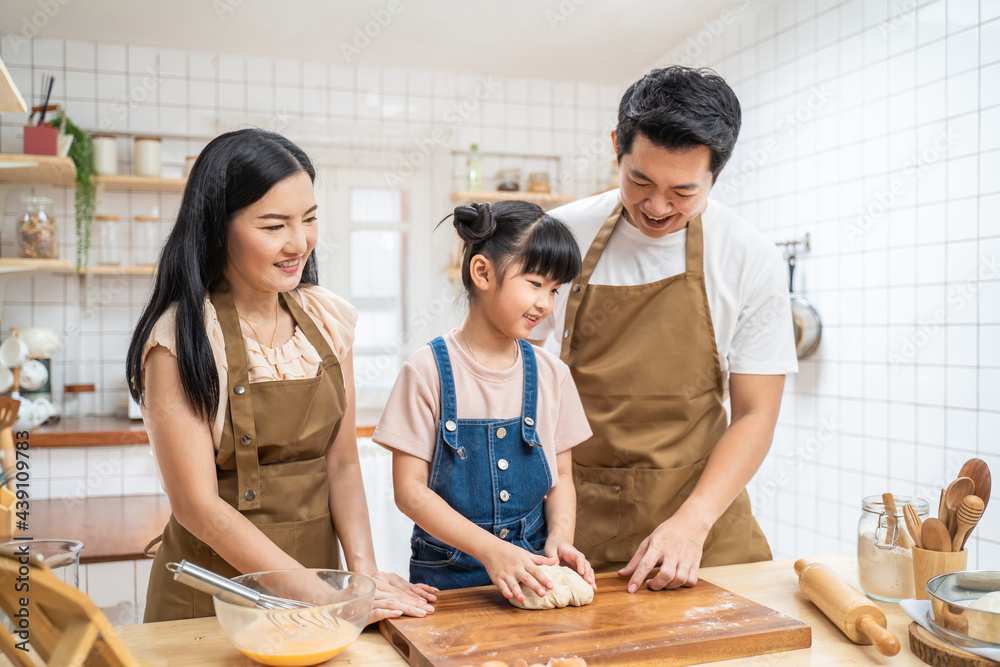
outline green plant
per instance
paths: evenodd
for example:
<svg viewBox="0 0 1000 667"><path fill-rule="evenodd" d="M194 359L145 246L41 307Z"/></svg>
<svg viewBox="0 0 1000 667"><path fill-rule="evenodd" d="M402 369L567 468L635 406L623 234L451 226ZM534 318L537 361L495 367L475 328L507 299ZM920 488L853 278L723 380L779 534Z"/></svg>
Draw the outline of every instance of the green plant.
<svg viewBox="0 0 1000 667"><path fill-rule="evenodd" d="M95 205L95 197L93 153L90 135L82 130L66 116L66 132L74 138L68 155L74 163L76 170L75 212L77 243L76 265L79 272L88 266L92 223ZM53 126L60 127L63 119L61 115L57 115L52 121Z"/></svg>

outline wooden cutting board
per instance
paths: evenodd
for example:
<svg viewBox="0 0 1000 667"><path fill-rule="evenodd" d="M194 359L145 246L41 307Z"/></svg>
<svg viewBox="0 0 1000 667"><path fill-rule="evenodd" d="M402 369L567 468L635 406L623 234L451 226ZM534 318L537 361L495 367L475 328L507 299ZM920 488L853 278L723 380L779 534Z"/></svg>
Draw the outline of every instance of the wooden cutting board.
<svg viewBox="0 0 1000 667"><path fill-rule="evenodd" d="M492 659L513 664L516 659L545 663L551 657L580 656L590 665L689 665L806 648L811 645L811 629L803 623L700 579L696 587L654 592L644 588L631 595L627 593L627 580L611 573L597 575L598 590L592 605L545 611L528 611L515 608L492 586L441 592L434 614L421 619L404 617L380 622L381 633L413 667L477 665Z"/></svg>

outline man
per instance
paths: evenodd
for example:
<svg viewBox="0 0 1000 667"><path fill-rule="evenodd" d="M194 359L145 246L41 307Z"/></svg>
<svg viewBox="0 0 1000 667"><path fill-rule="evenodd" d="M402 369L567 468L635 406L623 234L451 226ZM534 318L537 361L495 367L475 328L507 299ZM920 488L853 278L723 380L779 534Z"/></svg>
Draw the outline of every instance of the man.
<svg viewBox="0 0 1000 667"><path fill-rule="evenodd" d="M644 583L652 590L695 585L699 567L771 559L767 541L753 517L745 487L770 449L786 373L798 371L784 265L775 246L728 208L708 198L711 189L731 155L740 129L741 109L733 90L714 72L674 66L650 72L627 90L620 103L617 129L612 134L620 170L620 189L562 206L551 213L572 227L586 259L579 279L561 289L552 315L536 329L539 341L552 332L573 374L595 435L574 449L574 479L578 490L577 545L598 569L630 577L630 593ZM728 392L733 420L728 425L724 402Z"/></svg>

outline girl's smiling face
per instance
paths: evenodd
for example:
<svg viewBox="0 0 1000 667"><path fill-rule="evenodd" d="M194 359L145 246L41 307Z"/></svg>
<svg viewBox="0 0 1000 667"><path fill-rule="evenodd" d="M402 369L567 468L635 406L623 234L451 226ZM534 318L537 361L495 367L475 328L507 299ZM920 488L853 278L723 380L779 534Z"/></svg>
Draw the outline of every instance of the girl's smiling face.
<svg viewBox="0 0 1000 667"><path fill-rule="evenodd" d="M316 212L317 208L312 181L306 172L299 172L277 183L264 197L233 215L228 231L226 277L229 281L254 291L271 294L290 291L299 284L304 266L317 241L318 231Z"/></svg>
<svg viewBox="0 0 1000 667"><path fill-rule="evenodd" d="M475 307L484 308L486 317L498 331L511 338L520 339L529 339L536 325L551 313L555 296L560 284L544 276L535 274L515 273L512 269L501 283L492 285L491 294L481 294Z"/></svg>

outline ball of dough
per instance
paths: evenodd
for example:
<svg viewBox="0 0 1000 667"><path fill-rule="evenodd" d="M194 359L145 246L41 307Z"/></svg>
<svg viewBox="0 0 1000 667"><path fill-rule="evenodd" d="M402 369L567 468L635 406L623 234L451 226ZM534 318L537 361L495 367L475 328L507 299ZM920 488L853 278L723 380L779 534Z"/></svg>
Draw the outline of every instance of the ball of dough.
<svg viewBox="0 0 1000 667"><path fill-rule="evenodd" d="M548 591L544 597L540 597L533 591L525 588L523 591L525 598L524 602L520 602L515 598L510 599L511 604L521 609L536 610L562 608L568 606L583 606L593 602L594 592L591 586L575 571L568 567L560 566L540 565L540 569L553 582L554 587Z"/></svg>

